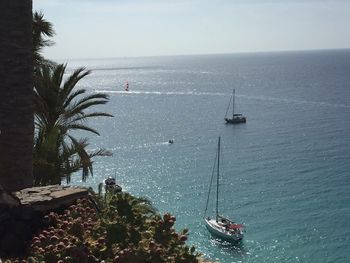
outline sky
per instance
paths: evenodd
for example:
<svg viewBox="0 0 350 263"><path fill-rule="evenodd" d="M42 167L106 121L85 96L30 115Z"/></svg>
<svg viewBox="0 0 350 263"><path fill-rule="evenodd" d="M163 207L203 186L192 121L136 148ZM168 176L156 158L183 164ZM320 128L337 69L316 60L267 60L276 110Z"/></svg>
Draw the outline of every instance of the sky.
<svg viewBox="0 0 350 263"><path fill-rule="evenodd" d="M56 45L45 49L44 55L51 59L67 59L100 58L200 54L209 54L278 51L350 48L350 36L349 32L350 18L350 0L33 0L33 10L43 12L46 19L53 23L56 34L53 39Z"/></svg>

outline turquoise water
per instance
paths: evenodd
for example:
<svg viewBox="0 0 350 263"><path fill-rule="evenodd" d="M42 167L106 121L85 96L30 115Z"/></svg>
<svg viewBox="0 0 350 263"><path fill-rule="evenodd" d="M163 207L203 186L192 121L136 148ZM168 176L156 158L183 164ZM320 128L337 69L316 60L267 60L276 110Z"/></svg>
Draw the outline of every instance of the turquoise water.
<svg viewBox="0 0 350 263"><path fill-rule="evenodd" d="M113 114L115 118L99 118L92 123L101 133L100 137L84 134L90 138L92 148L104 147L114 152L112 157L96 159L94 176L86 184L94 187L106 177L115 175L124 188L134 194L151 198L161 212L169 211L177 216L177 229L190 228L190 242L208 257L224 262L350 262L350 188L350 50L331 51L189 56L69 61L69 67L86 66L94 71L78 85L92 92L100 91L110 94L110 103L101 109ZM202 219L219 134L221 135L223 152L220 203L221 213L246 225L245 239L240 246L234 246L212 239L205 228ZM233 87L235 88L237 111L247 116L247 123L240 125L226 125L223 120ZM125 81L129 81L130 93L123 92ZM73 183L81 184L80 177L76 176ZM166 142L171 138L176 142L170 145ZM214 208L211 201L210 210Z"/></svg>

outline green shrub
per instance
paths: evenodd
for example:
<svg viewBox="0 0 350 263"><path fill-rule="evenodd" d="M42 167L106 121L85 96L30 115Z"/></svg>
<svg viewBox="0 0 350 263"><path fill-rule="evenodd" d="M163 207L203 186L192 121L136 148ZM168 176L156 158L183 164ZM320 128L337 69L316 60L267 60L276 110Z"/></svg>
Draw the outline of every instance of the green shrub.
<svg viewBox="0 0 350 263"><path fill-rule="evenodd" d="M127 193L119 193L117 194L109 194L104 198L94 196L90 199L78 200L76 204L69 207L63 214L51 213L43 218L48 226L39 232L32 240L30 247L30 257L27 262L67 262L82 263L99 262L103 261L108 262L138 263L145 262L190 263L198 262L199 253L195 253L195 247L189 248L186 244L188 233L186 229L178 233L174 228L176 218L169 214L159 215L147 199L137 198Z"/></svg>

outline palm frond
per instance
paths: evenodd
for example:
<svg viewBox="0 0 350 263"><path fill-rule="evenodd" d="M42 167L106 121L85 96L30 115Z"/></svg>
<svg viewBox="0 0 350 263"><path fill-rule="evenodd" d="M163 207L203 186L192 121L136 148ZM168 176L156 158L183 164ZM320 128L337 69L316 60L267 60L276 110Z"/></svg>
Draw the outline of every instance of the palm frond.
<svg viewBox="0 0 350 263"><path fill-rule="evenodd" d="M75 103L76 106L79 106L85 103L86 102L93 100L95 100L99 99L108 101L109 100L109 96L108 94L100 93L96 93L94 94L93 94L86 96L80 100Z"/></svg>
<svg viewBox="0 0 350 263"><path fill-rule="evenodd" d="M70 75L66 81L64 83L62 89L62 98L66 100L67 97L71 92L74 88L77 83L78 82L83 78L91 73L91 71L87 70L83 67L75 70L72 75Z"/></svg>
<svg viewBox="0 0 350 263"><path fill-rule="evenodd" d="M89 154L90 158L92 158L98 156L112 156L112 153L108 150L104 149L100 149L95 151L94 151L90 153Z"/></svg>
<svg viewBox="0 0 350 263"><path fill-rule="evenodd" d="M75 118L73 118L70 122L70 123L74 123L79 121L83 121L89 118L94 117L115 117L112 115L107 113L101 112L92 112L94 113L82 114L80 115Z"/></svg>
<svg viewBox="0 0 350 263"><path fill-rule="evenodd" d="M90 173L91 175L92 177L93 175L93 171L92 162L88 153L86 152L84 144L80 143L83 141L77 141L74 137L70 136L69 137L76 148L78 156L79 156L81 163L82 175L82 179L84 182Z"/></svg>
<svg viewBox="0 0 350 263"><path fill-rule="evenodd" d="M47 39L44 38L51 37L55 34L52 23L51 23L44 19L44 16L42 12L34 12L33 15L32 31L33 53L33 62L35 70L34 71L36 72L38 68L42 65L47 65L52 63L50 61L45 59L40 53L44 47L49 46L51 46L55 43L51 40Z"/></svg>
<svg viewBox="0 0 350 263"><path fill-rule="evenodd" d="M64 74L65 70L67 65L65 64L59 64L53 71L52 73L51 80L59 98L61 99L60 96L61 95L60 88Z"/></svg>
<svg viewBox="0 0 350 263"><path fill-rule="evenodd" d="M78 96L83 94L87 91L85 89L82 89L78 90L72 93L68 96L67 97L64 103L63 107L66 108L73 100L74 99Z"/></svg>
<svg viewBox="0 0 350 263"><path fill-rule="evenodd" d="M88 101L82 104L78 105L74 105L72 109L69 110L66 114L67 117L71 117L77 114L79 114L83 112L85 110L91 107L92 106L103 105L107 103L109 101L105 100L96 100L92 101Z"/></svg>
<svg viewBox="0 0 350 263"><path fill-rule="evenodd" d="M44 15L42 12L38 12L36 11L34 12L33 13L33 28L34 34L39 35L39 34L44 36L51 37L55 34L52 23L51 23L44 19Z"/></svg>
<svg viewBox="0 0 350 263"><path fill-rule="evenodd" d="M69 130L83 130L91 132L97 134L95 135L100 135L96 130L92 128L82 124L68 124L68 125L64 127Z"/></svg>

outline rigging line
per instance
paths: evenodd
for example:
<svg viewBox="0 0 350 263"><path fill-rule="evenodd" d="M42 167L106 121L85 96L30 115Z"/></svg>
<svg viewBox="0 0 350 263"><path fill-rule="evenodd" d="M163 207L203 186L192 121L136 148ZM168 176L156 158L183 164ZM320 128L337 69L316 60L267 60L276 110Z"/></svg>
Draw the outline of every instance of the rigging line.
<svg viewBox="0 0 350 263"><path fill-rule="evenodd" d="M212 184L215 170L216 164L215 166L218 157L218 153L216 153L216 157L215 158L213 167L212 172L212 174L209 187L208 194L207 198L205 211L203 217L204 219L205 217L207 212L209 201L209 199L211 191Z"/></svg>
<svg viewBox="0 0 350 263"><path fill-rule="evenodd" d="M229 104L226 111L225 116L226 118L227 116L228 110L229 110L232 99L232 95L230 98Z"/></svg>
<svg viewBox="0 0 350 263"><path fill-rule="evenodd" d="M217 170L217 183L216 200L216 222L218 222L218 218L219 214L218 210L219 204L219 179L220 163L220 150L221 152L220 145L220 137L219 135L218 144L218 153Z"/></svg>
<svg viewBox="0 0 350 263"><path fill-rule="evenodd" d="M221 189L226 185L223 183L221 185L220 181L223 182L223 179L225 174L225 170L228 171L224 168L226 167L227 169L227 165L225 161L226 155L223 153L226 152L222 149L226 146L221 144L220 147L220 168L221 166L220 173L219 182L218 182L222 193L225 189ZM219 195L218 197L218 203L219 201ZM222 205L221 207L223 207Z"/></svg>

